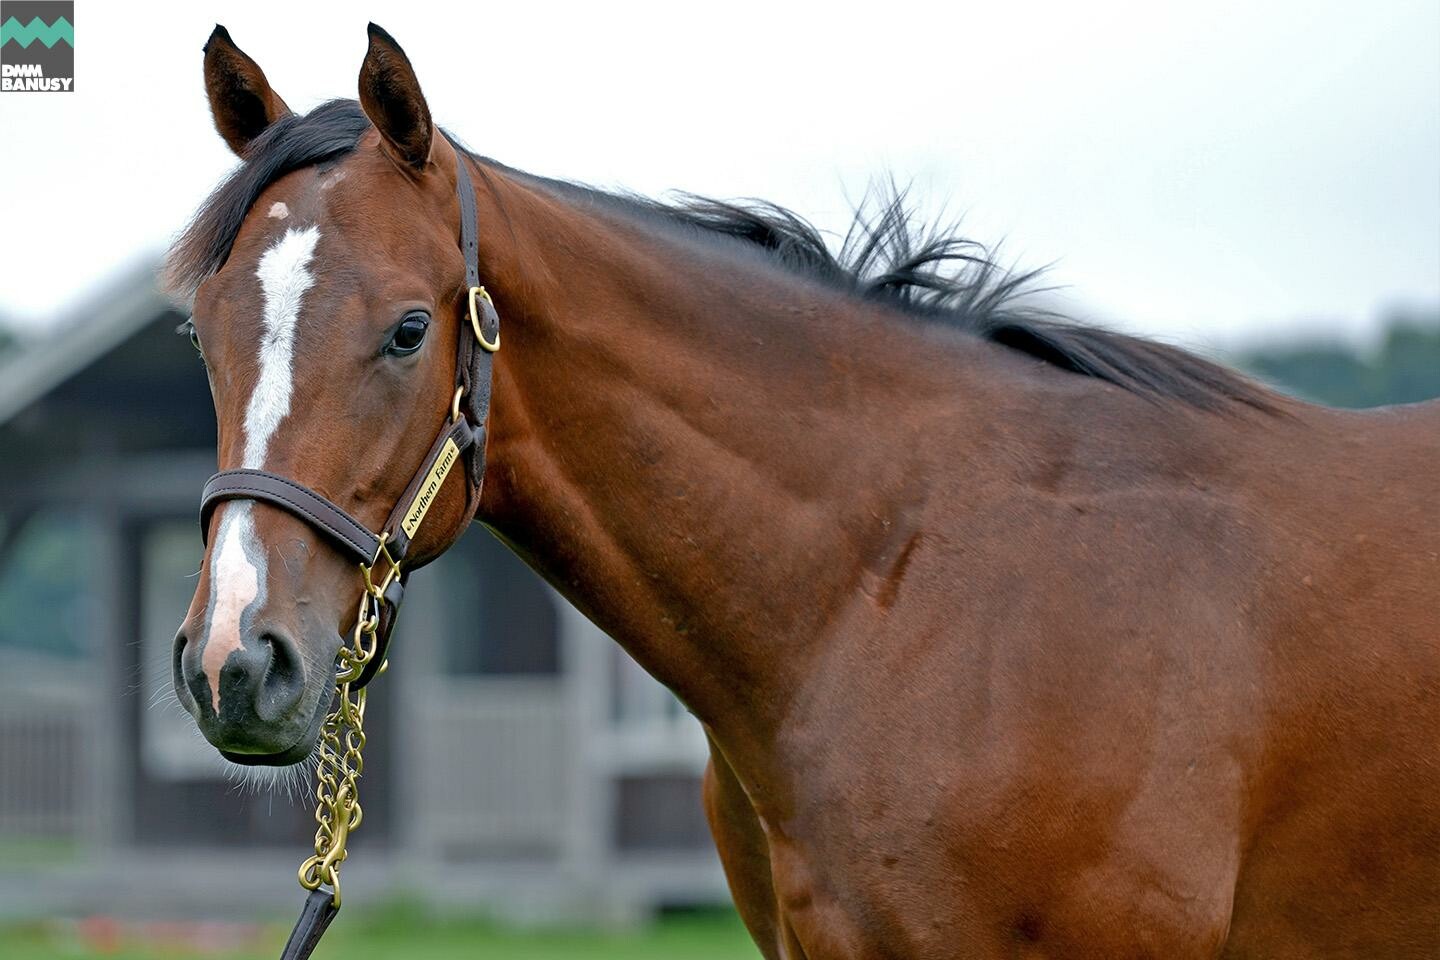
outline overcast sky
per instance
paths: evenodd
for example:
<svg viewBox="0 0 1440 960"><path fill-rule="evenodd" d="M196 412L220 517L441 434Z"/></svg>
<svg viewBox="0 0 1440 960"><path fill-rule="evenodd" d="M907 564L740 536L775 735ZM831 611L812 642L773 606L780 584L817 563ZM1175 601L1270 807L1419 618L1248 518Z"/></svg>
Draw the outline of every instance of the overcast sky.
<svg viewBox="0 0 1440 960"><path fill-rule="evenodd" d="M0 317L37 332L116 270L158 252L233 162L207 117L199 48L219 20L296 110L335 96L353 97L369 18L387 28L410 53L437 119L481 152L534 172L653 193L679 188L722 197L759 196L794 207L828 229L844 229L848 205L877 174L913 182L927 207L965 214L967 231L1025 266L1049 263L1069 305L1090 318L1192 344L1226 346L1308 330L1363 337L1389 305L1440 305L1440 4L1436 0L1139 2L829 3L600 4L197 2L168 5L77 0L75 94L0 94Z"/></svg>

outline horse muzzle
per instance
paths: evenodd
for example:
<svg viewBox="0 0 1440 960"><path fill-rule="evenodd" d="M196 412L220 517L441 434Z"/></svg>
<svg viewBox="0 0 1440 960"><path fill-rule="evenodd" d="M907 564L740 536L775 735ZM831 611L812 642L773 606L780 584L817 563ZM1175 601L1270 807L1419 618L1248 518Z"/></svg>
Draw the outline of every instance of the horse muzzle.
<svg viewBox="0 0 1440 960"><path fill-rule="evenodd" d="M288 765L304 759L312 750L332 687L330 676L311 678L298 642L282 629L268 628L245 635L238 646L228 652L218 670L207 669L204 644L192 643L183 629L175 640L173 665L174 681L179 700L193 716L204 737L228 759L239 764ZM337 636L330 651L339 643Z"/></svg>

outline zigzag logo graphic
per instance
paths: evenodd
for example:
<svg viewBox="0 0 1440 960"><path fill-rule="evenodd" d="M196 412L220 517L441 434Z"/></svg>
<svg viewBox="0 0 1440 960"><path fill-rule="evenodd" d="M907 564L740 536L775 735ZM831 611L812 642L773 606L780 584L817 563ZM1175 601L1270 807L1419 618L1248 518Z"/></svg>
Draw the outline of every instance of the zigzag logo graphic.
<svg viewBox="0 0 1440 960"><path fill-rule="evenodd" d="M63 41L74 49L73 25L63 16L57 19L54 24L47 24L37 16L27 24L21 24L17 17L12 16L0 26L0 48L14 41L22 48L28 48L32 42L38 40L47 48L53 48L57 42Z"/></svg>

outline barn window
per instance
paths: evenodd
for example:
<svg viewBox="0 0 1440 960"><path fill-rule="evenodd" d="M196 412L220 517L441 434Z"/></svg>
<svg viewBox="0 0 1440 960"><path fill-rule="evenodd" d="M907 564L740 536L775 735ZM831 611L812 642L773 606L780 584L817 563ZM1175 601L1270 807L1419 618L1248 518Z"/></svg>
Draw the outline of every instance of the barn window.
<svg viewBox="0 0 1440 960"><path fill-rule="evenodd" d="M77 658L88 653L91 607L86 601L91 569L89 558L94 553L92 531L82 516L60 511L42 511L26 517L15 515L0 518L0 600L0 647L53 657Z"/></svg>
<svg viewBox="0 0 1440 960"><path fill-rule="evenodd" d="M476 523L436 566L443 576L448 618L452 626L444 640L446 672L453 674L515 675L554 674L559 672L559 622L555 595L547 585L484 527Z"/></svg>

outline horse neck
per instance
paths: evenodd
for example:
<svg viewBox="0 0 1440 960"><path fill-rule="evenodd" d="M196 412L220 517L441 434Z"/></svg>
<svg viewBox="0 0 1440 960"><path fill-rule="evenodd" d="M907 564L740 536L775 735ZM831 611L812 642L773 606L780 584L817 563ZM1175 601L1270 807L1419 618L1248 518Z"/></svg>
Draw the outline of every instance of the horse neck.
<svg viewBox="0 0 1440 960"><path fill-rule="evenodd" d="M481 517L576 605L685 702L713 730L739 722L755 737L779 722L828 630L859 596L884 597L884 580L907 547L906 511L923 497L926 471L914 468L925 416L943 408L953 420L961 346L939 350L914 326L877 315L873 307L777 270L747 249L700 238L555 187L486 167L482 189L482 262L504 317Z"/></svg>

